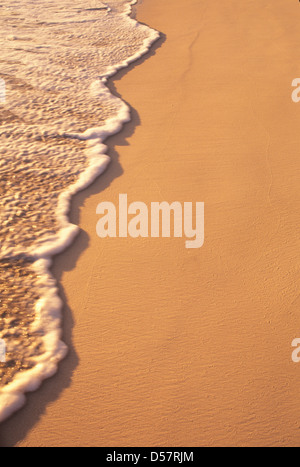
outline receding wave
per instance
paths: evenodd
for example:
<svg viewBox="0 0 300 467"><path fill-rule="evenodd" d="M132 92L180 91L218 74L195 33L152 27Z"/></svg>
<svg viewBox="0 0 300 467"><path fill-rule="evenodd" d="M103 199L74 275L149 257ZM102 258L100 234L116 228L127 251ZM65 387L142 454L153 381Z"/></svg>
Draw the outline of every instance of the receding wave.
<svg viewBox="0 0 300 467"><path fill-rule="evenodd" d="M0 7L0 41L1 45L0 72L1 83L5 85L5 102L0 105L0 224L0 323L0 337L6 345L6 361L0 364L0 423L25 403L25 392L36 390L43 380L56 372L58 362L65 356L67 349L61 338L61 301L57 293L56 283L49 271L52 256L66 248L77 234L78 228L68 222L69 205L72 195L89 185L106 169L110 160L106 153L105 139L120 130L125 122L130 121L130 110L124 102L111 94L106 85L108 78L147 52L152 44L159 36L158 32L136 22L130 15L133 2L128 0L109 0L105 2L93 0L35 0L34 5L28 0L6 0Z"/></svg>

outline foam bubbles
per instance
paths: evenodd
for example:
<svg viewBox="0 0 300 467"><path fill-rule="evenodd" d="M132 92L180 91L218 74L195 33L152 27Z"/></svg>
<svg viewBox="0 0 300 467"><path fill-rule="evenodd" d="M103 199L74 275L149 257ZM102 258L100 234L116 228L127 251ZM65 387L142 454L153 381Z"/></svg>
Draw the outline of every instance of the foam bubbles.
<svg viewBox="0 0 300 467"><path fill-rule="evenodd" d="M107 167L110 161L105 143L107 137L120 131L124 123L130 121L130 110L124 102L111 94L106 85L108 78L146 53L159 34L129 17L133 2L128 0L62 0L58 2L51 0L7 0L0 10L0 24L1 61L0 76L6 84L6 103L0 106L0 243L1 296L0 315L1 325L0 336L7 344L7 364L0 363L0 423L25 403L24 393L36 390L43 380L56 372L58 363L67 354L67 348L61 340L61 301L57 293L57 285L50 273L51 258L71 244L80 229L69 222L68 215L72 196L92 183Z"/></svg>

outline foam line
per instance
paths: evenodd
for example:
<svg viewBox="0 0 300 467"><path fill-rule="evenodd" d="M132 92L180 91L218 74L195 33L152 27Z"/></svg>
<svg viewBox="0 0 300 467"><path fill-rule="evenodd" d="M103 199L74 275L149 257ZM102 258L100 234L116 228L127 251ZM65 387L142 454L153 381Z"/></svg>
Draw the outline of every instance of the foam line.
<svg viewBox="0 0 300 467"><path fill-rule="evenodd" d="M130 121L130 109L126 104L115 96L112 96L107 86L108 79L117 73L120 69L125 68L148 52L151 46L160 36L158 32L149 28L149 37L145 40L139 52L118 64L110 67L102 76L92 84L91 89L92 95L117 101L120 109L117 116L107 121L104 125L97 128L90 128L81 134L71 133L64 133L65 137L74 138L85 141L89 164L87 169L81 175L76 183L72 185L60 195L57 211L57 215L61 228L55 236L37 244L25 253L34 259L33 268L39 278L38 286L42 297L36 304L36 318L31 329L41 335L44 347L43 355L34 358L34 365L32 369L18 373L12 382L0 389L0 422L2 422L23 406L26 401L24 394L38 389L43 381L56 373L58 364L67 354L67 346L62 342L61 313L63 304L58 295L58 291L55 279L50 275L51 257L65 250L73 241L79 231L78 227L70 223L68 216L72 196L89 186L97 177L105 171L110 162L105 141L108 137L121 131L125 123ZM132 26L137 28L141 26L136 20L130 17L132 6L138 2L135 0L130 2L124 14L132 24ZM1 256L9 257L25 251L12 250L8 249Z"/></svg>

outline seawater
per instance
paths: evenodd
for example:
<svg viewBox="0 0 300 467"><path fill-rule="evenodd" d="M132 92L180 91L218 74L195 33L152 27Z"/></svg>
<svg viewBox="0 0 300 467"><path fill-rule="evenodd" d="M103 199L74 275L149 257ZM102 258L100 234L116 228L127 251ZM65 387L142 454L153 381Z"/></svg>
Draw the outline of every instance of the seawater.
<svg viewBox="0 0 300 467"><path fill-rule="evenodd" d="M79 228L69 223L68 213L71 196L88 185L105 170L109 163L104 139L120 130L125 122L130 121L130 110L124 102L111 94L107 86L107 79L146 53L160 34L136 21L131 13L133 2L128 0L111 0L104 2L96 0L5 0L0 6L0 79L5 85L5 100L0 105L0 337L6 344L6 362L0 364L0 423L25 403L25 392L36 390L43 380L56 373L58 362L65 356L67 349L61 338L61 314L62 304L57 292L56 282L49 272L51 257L66 248L77 234Z"/></svg>

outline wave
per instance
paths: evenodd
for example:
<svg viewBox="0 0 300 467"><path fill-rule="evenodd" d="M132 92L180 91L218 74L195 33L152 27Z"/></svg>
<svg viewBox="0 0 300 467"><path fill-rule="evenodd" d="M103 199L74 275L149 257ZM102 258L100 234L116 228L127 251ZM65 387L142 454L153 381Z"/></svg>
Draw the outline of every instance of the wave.
<svg viewBox="0 0 300 467"><path fill-rule="evenodd" d="M153 43L160 37L158 32L138 23L131 15L135 1L113 0L106 2L91 1L88 9L82 0L64 0L59 7L52 1L37 2L33 21L26 12L26 1L10 1L0 9L0 19L6 20L0 40L5 45L0 76L7 84L7 102L0 111L1 136L0 191L2 182L6 181L5 190L2 194L0 267L5 271L3 286L6 294L1 312L3 324L0 336L7 344L7 363L0 364L2 384L0 388L0 423L25 404L25 393L37 390L44 379L51 377L57 371L58 363L67 355L67 347L62 341L61 316L62 302L58 295L57 285L50 272L51 258L66 249L73 241L79 231L78 227L70 223L68 216L72 196L89 185L104 172L110 162L105 141L108 137L119 132L125 123L130 121L130 109L121 99L112 95L107 86L108 79L148 52ZM28 297L26 307L32 307L25 334L26 341L20 337L20 327L24 325L24 297ZM59 47L55 50L56 33L60 34ZM69 49L77 40L81 43L70 53ZM17 295L15 291L16 283L24 293ZM98 119L101 124L84 126ZM83 36L88 45L82 52ZM117 35L118 40L109 42L109 38ZM74 93L70 101L70 92Z"/></svg>

